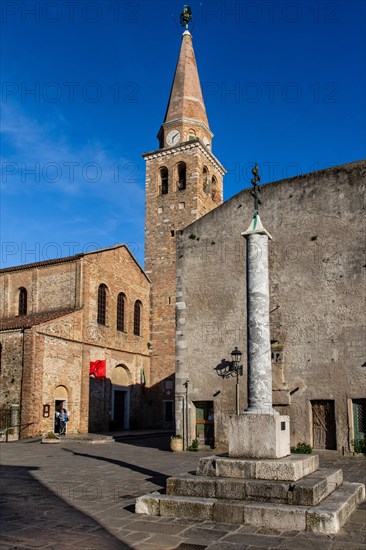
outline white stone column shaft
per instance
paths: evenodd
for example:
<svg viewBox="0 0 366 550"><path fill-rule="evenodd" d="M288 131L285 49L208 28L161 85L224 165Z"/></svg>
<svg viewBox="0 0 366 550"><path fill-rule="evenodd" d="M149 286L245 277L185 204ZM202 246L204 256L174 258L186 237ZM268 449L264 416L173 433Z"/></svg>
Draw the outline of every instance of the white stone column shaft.
<svg viewBox="0 0 366 550"><path fill-rule="evenodd" d="M248 340L247 344L248 374L248 408L245 413L268 414L278 414L272 407L272 374L269 317L269 281L268 258L268 233L251 232L245 236L247 248L247 334Z"/></svg>

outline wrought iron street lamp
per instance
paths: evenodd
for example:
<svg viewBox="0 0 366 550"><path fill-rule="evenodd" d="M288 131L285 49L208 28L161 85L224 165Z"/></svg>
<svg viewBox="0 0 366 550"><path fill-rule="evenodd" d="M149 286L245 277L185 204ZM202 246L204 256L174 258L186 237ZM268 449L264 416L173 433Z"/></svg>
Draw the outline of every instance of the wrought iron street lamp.
<svg viewBox="0 0 366 550"><path fill-rule="evenodd" d="M242 355L242 352L236 346L231 353L231 361L224 359L222 359L221 363L214 368L218 375L223 378L227 378L236 376L236 414L239 415L239 376L243 376L243 365L240 364Z"/></svg>

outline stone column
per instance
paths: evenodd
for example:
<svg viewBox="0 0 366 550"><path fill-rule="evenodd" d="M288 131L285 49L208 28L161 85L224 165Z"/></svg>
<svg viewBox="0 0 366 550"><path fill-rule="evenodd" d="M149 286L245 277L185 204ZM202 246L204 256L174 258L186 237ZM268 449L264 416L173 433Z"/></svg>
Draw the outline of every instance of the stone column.
<svg viewBox="0 0 366 550"><path fill-rule="evenodd" d="M248 408L240 415L232 416L229 421L229 457L255 458L259 459L268 458L281 458L290 454L290 443L289 416L281 416L272 406L272 375L269 312L269 280L268 257L268 242L271 236L263 227L258 214L256 214L248 230L242 234L247 242L247 330Z"/></svg>
<svg viewBox="0 0 366 550"><path fill-rule="evenodd" d="M269 287L268 264L268 241L270 237L266 231L259 232L250 230L242 235L246 238L247 258L247 357L248 379L248 408L245 413L257 413L278 414L272 407L272 375L269 322Z"/></svg>

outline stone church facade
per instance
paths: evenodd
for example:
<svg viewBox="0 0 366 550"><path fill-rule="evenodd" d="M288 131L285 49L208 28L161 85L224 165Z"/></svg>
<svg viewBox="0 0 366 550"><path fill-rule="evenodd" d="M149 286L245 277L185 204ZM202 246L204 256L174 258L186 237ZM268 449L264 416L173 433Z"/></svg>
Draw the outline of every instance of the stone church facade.
<svg viewBox="0 0 366 550"><path fill-rule="evenodd" d="M150 282L126 246L120 245L103 250L1 270L0 285L1 407L20 404L21 437L26 437L54 430L55 409L65 405L70 414L68 432L105 431L111 429L124 429L145 425L148 413L141 383L142 372L148 381L150 375L149 340L149 300ZM106 378L90 377L90 362L106 361Z"/></svg>

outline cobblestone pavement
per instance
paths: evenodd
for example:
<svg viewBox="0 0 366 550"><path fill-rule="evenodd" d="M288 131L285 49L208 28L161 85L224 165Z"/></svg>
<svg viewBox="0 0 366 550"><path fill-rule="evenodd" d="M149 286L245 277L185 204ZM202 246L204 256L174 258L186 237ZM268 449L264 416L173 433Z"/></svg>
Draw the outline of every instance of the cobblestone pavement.
<svg viewBox="0 0 366 550"><path fill-rule="evenodd" d="M366 504L355 511L341 533L336 536L315 535L292 531L275 531L228 524L221 524L136 515L134 513L134 501L137 496L163 488L168 476L195 470L199 457L213 453L173 453L168 450L168 436L159 436L95 445L84 443L63 443L56 445L41 445L39 439L1 444L1 546L2 550L35 548L60 549L120 549L157 550L163 549L210 550L279 549L366 550ZM365 459L341 457L333 453L321 455L321 464L342 467L347 481L365 481Z"/></svg>

